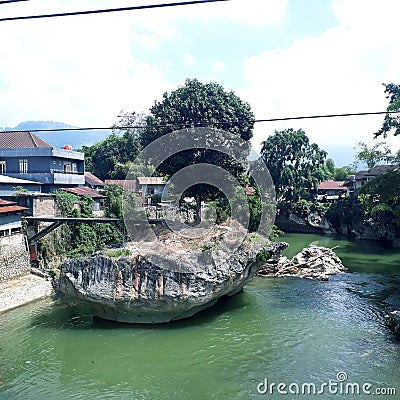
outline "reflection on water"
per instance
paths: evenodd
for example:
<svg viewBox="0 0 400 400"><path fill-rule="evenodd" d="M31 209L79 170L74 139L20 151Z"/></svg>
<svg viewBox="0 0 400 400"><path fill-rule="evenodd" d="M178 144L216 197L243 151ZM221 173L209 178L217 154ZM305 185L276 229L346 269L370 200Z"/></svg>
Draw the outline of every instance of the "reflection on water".
<svg viewBox="0 0 400 400"><path fill-rule="evenodd" d="M329 283L289 278L275 279L257 278L238 295L225 299L216 306L193 318L165 325L152 326L120 324L94 319L84 309L57 305L46 300L17 309L0 316L0 399L239 399L268 398L257 393L257 384L266 379L277 382L321 382L334 379L339 371L345 371L352 382L369 382L377 386L397 387L399 394L400 344L386 327L383 315L383 300L399 287L400 253L385 251L369 263L363 260L369 259L364 249L357 253L358 244L341 240L338 252L352 272L335 276ZM292 240L300 246L299 241L329 240L330 248L338 244L337 239L290 236L286 240ZM277 394L269 398L291 398ZM339 398L325 394L317 398Z"/></svg>

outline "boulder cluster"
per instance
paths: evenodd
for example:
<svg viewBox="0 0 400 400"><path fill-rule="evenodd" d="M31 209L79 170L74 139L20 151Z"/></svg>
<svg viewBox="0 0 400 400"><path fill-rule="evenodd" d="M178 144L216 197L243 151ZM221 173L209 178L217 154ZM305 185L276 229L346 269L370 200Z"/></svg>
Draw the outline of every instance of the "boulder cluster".
<svg viewBox="0 0 400 400"><path fill-rule="evenodd" d="M318 280L328 280L330 276L342 272L346 272L347 268L343 264L339 257L334 253L333 249L320 246L310 245L309 247L305 248L290 260L286 257L282 257L276 262L268 262L258 271L258 275L261 276L277 277L288 276L306 278Z"/></svg>

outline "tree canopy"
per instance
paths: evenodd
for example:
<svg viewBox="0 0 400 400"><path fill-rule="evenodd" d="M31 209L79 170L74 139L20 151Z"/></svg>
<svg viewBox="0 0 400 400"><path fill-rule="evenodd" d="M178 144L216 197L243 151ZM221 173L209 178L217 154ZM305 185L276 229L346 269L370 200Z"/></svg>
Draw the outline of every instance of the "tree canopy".
<svg viewBox="0 0 400 400"><path fill-rule="evenodd" d="M316 189L318 182L324 179L325 174L323 168L327 152L319 148L317 144L310 144L309 140L303 130L286 129L282 131L275 131L275 134L269 137L262 143L261 156L267 167L275 184L275 189L278 200L296 201L303 196L308 196L311 190Z"/></svg>
<svg viewBox="0 0 400 400"><path fill-rule="evenodd" d="M138 128L124 130L122 136L114 131L111 135L104 140L97 143L91 146L83 146L81 150L85 153L86 169L94 174L103 180L108 178L115 179L125 179L127 173L130 167L132 162L140 151L140 137L141 133ZM131 113L128 118L124 115L121 116L120 125L127 124L133 125L140 122L140 117L135 113Z"/></svg>
<svg viewBox="0 0 400 400"><path fill-rule="evenodd" d="M146 120L146 125L141 138L141 144L145 146L164 135L184 128L208 126L204 134L209 136L211 143L216 139L217 129L226 131L248 142L251 140L255 117L251 110L250 105L242 100L235 93L225 91L223 87L215 83L208 83L204 84L195 79L188 79L183 86L169 93L164 93L163 99L152 106ZM243 164L246 160L250 150L250 143L235 159L221 152L203 148L194 148L182 151L172 156L158 167L158 172L170 176L185 167L200 163L211 164L222 167L238 179L244 172ZM196 198L197 210L199 212L201 201L207 198L214 200L222 195L218 188L204 183L200 183L192 186L186 190L185 196ZM227 148L238 146L238 140L232 140L226 143ZM191 134L189 129L186 134Z"/></svg>
<svg viewBox="0 0 400 400"><path fill-rule="evenodd" d="M389 84L383 84L385 87L386 98L389 99L389 104L387 108L387 113L384 118L382 126L380 130L374 133L375 138L382 135L385 139L388 133L393 130L395 136L400 134L400 119L399 114L394 114L400 112L400 85L391 83Z"/></svg>

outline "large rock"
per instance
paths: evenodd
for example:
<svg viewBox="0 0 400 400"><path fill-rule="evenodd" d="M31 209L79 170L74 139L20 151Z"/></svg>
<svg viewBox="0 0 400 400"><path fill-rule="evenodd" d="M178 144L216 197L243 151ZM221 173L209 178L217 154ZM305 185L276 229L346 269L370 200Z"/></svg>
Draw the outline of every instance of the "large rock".
<svg viewBox="0 0 400 400"><path fill-rule="evenodd" d="M114 258L118 251L97 253L90 257L66 260L62 266L59 278L53 282L55 290L61 298L83 301L90 306L94 315L105 319L133 323L155 323L166 322L191 316L199 311L216 303L221 296L235 294L251 281L256 273L268 258L278 257L287 244L273 243L257 235L245 235L239 247L232 251L230 244L237 233L233 227L219 227L201 238L182 240L183 231L178 235L170 232L159 237L159 244L143 242L129 244L122 251L129 254Z"/></svg>
<svg viewBox="0 0 400 400"><path fill-rule="evenodd" d="M328 280L330 275L331 275L347 271L342 262L332 249L320 246L310 245L309 247L305 248L290 260L286 257L282 257L276 262L268 262L259 270L258 275L274 277L291 276L305 278L320 280Z"/></svg>

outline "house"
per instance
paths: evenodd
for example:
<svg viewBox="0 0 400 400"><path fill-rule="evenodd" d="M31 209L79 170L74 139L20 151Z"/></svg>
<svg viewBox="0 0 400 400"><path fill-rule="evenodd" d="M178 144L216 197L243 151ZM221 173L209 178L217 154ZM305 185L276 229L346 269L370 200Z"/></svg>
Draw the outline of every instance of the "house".
<svg viewBox="0 0 400 400"><path fill-rule="evenodd" d="M328 180L319 183L317 191L317 201L328 201L332 202L337 200L345 196L347 192L347 188L342 185L346 182L342 181Z"/></svg>
<svg viewBox="0 0 400 400"><path fill-rule="evenodd" d="M27 209L26 207L18 206L16 202L7 200L0 199L0 245L8 245L21 242L22 238L22 215Z"/></svg>
<svg viewBox="0 0 400 400"><path fill-rule="evenodd" d="M381 175L385 173L393 170L399 166L396 165L379 165L368 170L359 171L354 175L351 176L349 180L344 183L344 185L347 189L348 195L352 195L371 179L377 176Z"/></svg>
<svg viewBox="0 0 400 400"><path fill-rule="evenodd" d="M122 180L106 179L105 182L106 186L108 184L112 184L120 186L126 190L126 191L138 194L138 189L137 180L131 180L125 179L127 180Z"/></svg>
<svg viewBox="0 0 400 400"><path fill-rule="evenodd" d="M116 184L122 187L126 190L130 192L135 193L142 198L143 205L147 205L151 203L151 196L156 195L162 196L163 194L166 195L165 191L167 187L168 183L164 178L160 177L139 177L135 180L105 180L105 184Z"/></svg>
<svg viewBox="0 0 400 400"><path fill-rule="evenodd" d="M96 190L100 190L104 188L105 183L93 174L87 171L85 171L85 186Z"/></svg>
<svg viewBox="0 0 400 400"><path fill-rule="evenodd" d="M28 131L22 132L0 132L0 174L14 178L22 179L41 184L41 192L52 193L61 188L73 185L85 185L84 164L84 154L72 150L71 146L66 146L62 149L57 148L44 141L36 135Z"/></svg>
<svg viewBox="0 0 400 400"><path fill-rule="evenodd" d="M168 183L161 177L137 177L138 187L138 192L143 198L154 195L162 195Z"/></svg>
<svg viewBox="0 0 400 400"><path fill-rule="evenodd" d="M85 187L78 187L74 188L62 188L61 190L71 193L77 196L90 196L93 201L92 210L94 215L96 215L100 217L104 215L104 211L103 211L105 204L106 196L102 195L96 190L91 188Z"/></svg>

